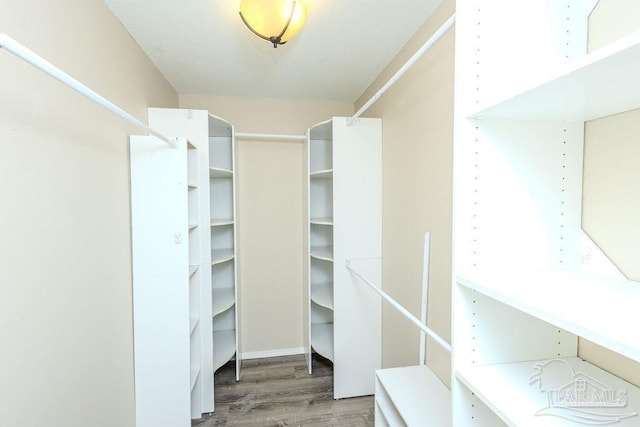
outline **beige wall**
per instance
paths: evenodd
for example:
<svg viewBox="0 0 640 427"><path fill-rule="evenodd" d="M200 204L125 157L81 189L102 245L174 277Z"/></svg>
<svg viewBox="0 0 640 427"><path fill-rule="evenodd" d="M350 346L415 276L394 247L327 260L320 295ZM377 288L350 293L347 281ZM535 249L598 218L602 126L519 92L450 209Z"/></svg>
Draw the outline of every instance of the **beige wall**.
<svg viewBox="0 0 640 427"><path fill-rule="evenodd" d="M383 288L393 297L419 318L422 280L423 234L428 230L431 234L431 257L428 325L450 342L451 314L452 184L454 30L450 31L403 76L365 115L383 118ZM383 365L387 367L417 364L419 351L419 330L386 303L383 310ZM356 104L361 105L454 13L455 1L447 0L434 13ZM450 383L450 356L430 341L427 346L427 362L443 381Z"/></svg>
<svg viewBox="0 0 640 427"><path fill-rule="evenodd" d="M640 264L637 259L640 246L640 199L637 195L640 187L640 146L637 139L640 134L640 109L585 123L584 179L583 184L583 228L629 279L640 281ZM589 27L589 50L595 50L640 29L640 3L635 0L601 0L590 16ZM580 340L580 356L625 379L640 386L640 364L606 350L586 340Z"/></svg>
<svg viewBox="0 0 640 427"><path fill-rule="evenodd" d="M125 427L135 425L132 328L128 134L135 131L123 121L0 49L0 194L2 198L0 267L0 426L86 426ZM176 106L177 95L101 1L0 0L0 29L145 121L147 104Z"/></svg>
<svg viewBox="0 0 640 427"><path fill-rule="evenodd" d="M245 358L281 351L302 350L303 208L303 146L300 142L238 140L236 144L238 179L237 187L240 312L241 351ZM352 104L341 102L193 96L180 96L181 108L206 109L234 124L237 132L288 134L304 134L308 127L337 115L349 115L352 111Z"/></svg>

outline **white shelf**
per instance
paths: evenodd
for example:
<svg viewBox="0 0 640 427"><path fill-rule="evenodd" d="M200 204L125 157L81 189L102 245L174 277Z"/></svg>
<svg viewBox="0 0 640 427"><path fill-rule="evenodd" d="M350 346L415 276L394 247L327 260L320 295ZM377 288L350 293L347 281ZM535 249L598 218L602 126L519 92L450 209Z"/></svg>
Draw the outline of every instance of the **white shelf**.
<svg viewBox="0 0 640 427"><path fill-rule="evenodd" d="M210 178L232 178L233 176L233 171L227 169L215 167L210 167Z"/></svg>
<svg viewBox="0 0 640 427"><path fill-rule="evenodd" d="M213 354L214 372L232 358L236 351L235 334L235 330L230 330L228 331L214 331L213 336L214 347Z"/></svg>
<svg viewBox="0 0 640 427"><path fill-rule="evenodd" d="M552 397L557 395L554 390L572 390L577 381L585 380L586 402L596 402L593 407L581 408L609 418L613 414L622 414L637 413L633 417L621 420L616 426L638 426L640 420L637 415L640 411L640 389L578 358L572 357L549 362L545 360L481 366L456 371L456 377L501 418L509 426L542 426L546 427L559 426L578 426L586 424L568 420L556 415L543 415L538 411L576 415L573 411L561 407L549 408ZM626 390L627 405L623 407L599 407L592 393L596 389L610 389L614 393L619 390ZM544 391L539 390L536 380L539 371ZM536 369L536 365L540 365L540 369Z"/></svg>
<svg viewBox="0 0 640 427"><path fill-rule="evenodd" d="M225 311L234 306L235 302L235 288L214 288L212 291L212 314L214 317L219 314Z"/></svg>
<svg viewBox="0 0 640 427"><path fill-rule="evenodd" d="M323 170L315 171L310 173L310 178L313 179L332 179L333 177L333 169L325 169L327 170Z"/></svg>
<svg viewBox="0 0 640 427"><path fill-rule="evenodd" d="M190 391L193 391L197 381L200 374L200 368L198 367L191 367L190 372Z"/></svg>
<svg viewBox="0 0 640 427"><path fill-rule="evenodd" d="M190 335L194 335L193 334L200 320L199 317L191 317L190 320Z"/></svg>
<svg viewBox="0 0 640 427"><path fill-rule="evenodd" d="M330 226L333 225L333 218L311 218L310 221L311 224L318 225L326 225Z"/></svg>
<svg viewBox="0 0 640 427"><path fill-rule="evenodd" d="M311 247L311 251L310 256L314 258L323 260L333 262L333 246L315 246Z"/></svg>
<svg viewBox="0 0 640 427"><path fill-rule="evenodd" d="M191 277L198 271L199 267L198 265L190 265L189 268L189 277Z"/></svg>
<svg viewBox="0 0 640 427"><path fill-rule="evenodd" d="M198 227L198 224L194 224L196 223L192 224L189 224L188 226L189 230L192 230Z"/></svg>
<svg viewBox="0 0 640 427"><path fill-rule="evenodd" d="M399 425L400 419L407 427L421 427L425 425L438 426L451 426L451 392L426 365L413 366L379 370L376 371L377 386L375 399L377 408L391 425Z"/></svg>
<svg viewBox="0 0 640 427"><path fill-rule="evenodd" d="M333 283L324 283L320 284L311 284L311 300L315 303L319 305L327 308L333 310Z"/></svg>
<svg viewBox="0 0 640 427"><path fill-rule="evenodd" d="M333 324L311 324L311 345L317 353L333 362L334 358L333 331Z"/></svg>
<svg viewBox="0 0 640 427"><path fill-rule="evenodd" d="M235 223L234 219L230 218L226 219L211 219L211 225L212 227L225 226L232 225Z"/></svg>
<svg viewBox="0 0 640 427"><path fill-rule="evenodd" d="M235 257L233 249L212 249L212 265L223 263L231 260Z"/></svg>
<svg viewBox="0 0 640 427"><path fill-rule="evenodd" d="M640 85L636 82L640 72L640 32L636 32L616 42L595 51L564 67L535 84L520 91L508 98L487 106L471 115L471 118L497 118L520 119L576 121L587 121L634 109L640 108Z"/></svg>
<svg viewBox="0 0 640 427"><path fill-rule="evenodd" d="M492 298L621 354L636 361L640 361L640 335L637 328L640 323L640 283L622 279L606 278L582 272L548 272L538 273L523 272L507 274L474 276L473 280L458 277L458 283Z"/></svg>

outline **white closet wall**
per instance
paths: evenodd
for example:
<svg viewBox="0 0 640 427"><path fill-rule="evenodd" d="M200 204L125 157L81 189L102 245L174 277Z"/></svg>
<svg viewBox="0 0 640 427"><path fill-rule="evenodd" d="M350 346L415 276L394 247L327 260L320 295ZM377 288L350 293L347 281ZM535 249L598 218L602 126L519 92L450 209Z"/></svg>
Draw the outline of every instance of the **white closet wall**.
<svg viewBox="0 0 640 427"><path fill-rule="evenodd" d="M585 121L640 107L640 92L635 80L640 70L640 35L636 34L585 57L587 18L596 1L564 1L514 2L506 0L487 0L473 3L457 1L456 51L455 152L455 257L453 363L453 417L455 426L541 425L575 426L587 421L622 420L619 425L637 425L640 406L640 389L578 358L578 337L584 337L636 361L640 360L640 341L634 325L639 324L640 284L580 273L580 250L583 132ZM568 396L584 396L572 402Z"/></svg>
<svg viewBox="0 0 640 427"><path fill-rule="evenodd" d="M346 259L368 259L378 263L367 272L375 283L380 283L381 231L381 121L377 119L360 119L348 126L344 117L337 117L309 129L305 152L308 173L305 269L306 285L304 291L304 346L310 373L312 369L311 352L316 352L334 363L334 398L374 394L374 371L381 367L381 299L349 273L345 266Z"/></svg>

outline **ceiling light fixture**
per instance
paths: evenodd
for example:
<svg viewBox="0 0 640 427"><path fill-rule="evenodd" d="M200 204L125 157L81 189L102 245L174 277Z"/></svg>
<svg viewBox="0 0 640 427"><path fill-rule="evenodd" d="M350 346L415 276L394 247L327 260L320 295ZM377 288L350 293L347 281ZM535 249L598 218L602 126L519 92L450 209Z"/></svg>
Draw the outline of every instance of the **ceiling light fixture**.
<svg viewBox="0 0 640 427"><path fill-rule="evenodd" d="M306 16L306 11L299 1L289 0L241 0L239 10L240 17L246 26L257 36L272 43L274 48L292 39L301 29L304 23Z"/></svg>

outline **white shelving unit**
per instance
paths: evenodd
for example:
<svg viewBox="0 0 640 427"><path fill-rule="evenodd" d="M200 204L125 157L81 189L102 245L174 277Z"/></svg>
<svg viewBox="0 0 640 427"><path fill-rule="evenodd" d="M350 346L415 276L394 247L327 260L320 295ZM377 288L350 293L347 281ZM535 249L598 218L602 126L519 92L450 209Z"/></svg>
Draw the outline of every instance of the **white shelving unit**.
<svg viewBox="0 0 640 427"><path fill-rule="evenodd" d="M513 2L506 0L486 0L477 3L457 2L454 170L455 188L455 282L453 288L454 334L453 420L455 426L576 426L596 423L634 426L640 424L640 389L578 357L578 342L581 337L636 361L640 361L640 339L634 326L640 323L640 283L580 272L580 245L584 121L640 108L640 92L636 80L640 66L640 34L636 34L586 55L587 18L597 1Z"/></svg>
<svg viewBox="0 0 640 427"><path fill-rule="evenodd" d="M207 111L158 108L149 108L148 115L150 125L168 135L183 136L189 140L190 147L187 151L187 158L189 165L188 187L189 227L189 282L190 332L190 369L192 382L191 393L191 415L193 419L201 418L202 414L214 411L212 323L206 320L211 318L212 302L211 277L209 273L211 262L210 258L211 246L209 231L210 215L208 120Z"/></svg>
<svg viewBox="0 0 640 427"><path fill-rule="evenodd" d="M236 380L240 379L240 352L238 348L239 339L237 300L237 255L235 209L235 170L234 127L225 121L212 115L208 117L209 164L211 213L210 230L212 252L211 261L211 271L213 295L213 324L214 372L236 355Z"/></svg>
<svg viewBox="0 0 640 427"><path fill-rule="evenodd" d="M374 371L380 367L381 349L381 303L379 297L356 282L346 269L345 263L348 258L381 258L381 123L379 119L362 119L347 127L346 118L334 118L309 129L305 149L307 164L307 183L305 276L307 284L304 288L304 343L309 372L312 372L311 351L316 352L334 363L334 398L374 394Z"/></svg>
<svg viewBox="0 0 640 427"><path fill-rule="evenodd" d="M193 193L187 183L193 172L192 154L185 139L179 139L175 149L153 136L131 136L130 142L133 290L133 299L135 366L136 425L142 427L160 426L173 427L190 426L191 412L194 402L193 398L200 368L193 365L193 343L190 339L199 324L199 311L192 311L193 283L198 280L198 273L189 265L195 255L189 223L193 220Z"/></svg>

